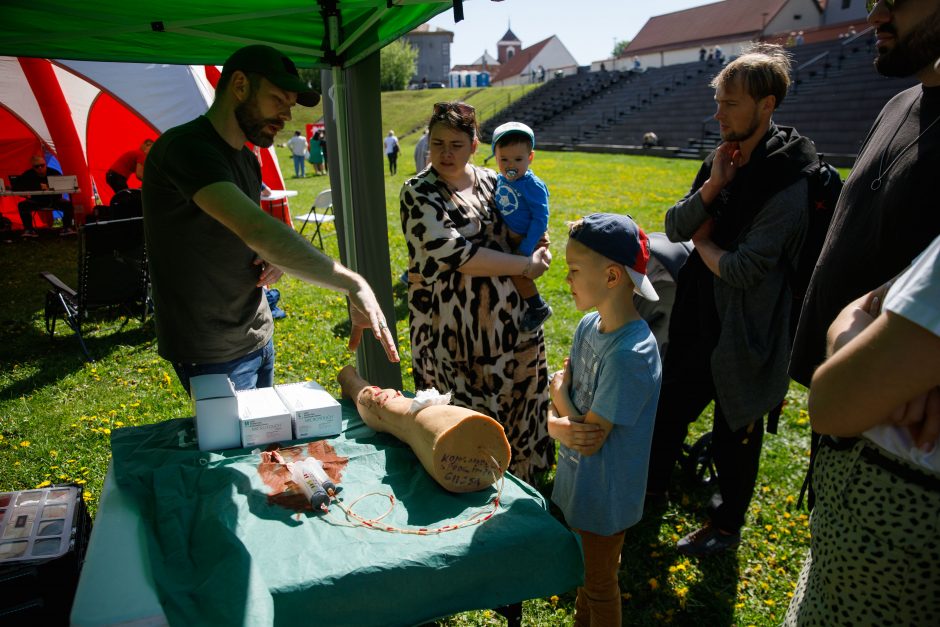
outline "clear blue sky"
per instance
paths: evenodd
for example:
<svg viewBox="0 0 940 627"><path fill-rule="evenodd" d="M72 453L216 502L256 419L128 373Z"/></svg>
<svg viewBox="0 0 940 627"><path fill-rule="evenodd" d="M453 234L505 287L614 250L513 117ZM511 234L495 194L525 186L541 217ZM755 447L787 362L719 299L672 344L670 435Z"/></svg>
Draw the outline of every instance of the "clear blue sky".
<svg viewBox="0 0 940 627"><path fill-rule="evenodd" d="M510 23L513 31L526 47L556 34L581 66L609 57L615 41L632 39L650 17L709 3L716 0L659 0L655 2L640 0L505 0L499 3L488 0L464 0L464 21L454 24L452 11L441 14L428 23L455 33L451 51L451 64L469 64L487 50L492 56L496 57L496 42L502 37Z"/></svg>

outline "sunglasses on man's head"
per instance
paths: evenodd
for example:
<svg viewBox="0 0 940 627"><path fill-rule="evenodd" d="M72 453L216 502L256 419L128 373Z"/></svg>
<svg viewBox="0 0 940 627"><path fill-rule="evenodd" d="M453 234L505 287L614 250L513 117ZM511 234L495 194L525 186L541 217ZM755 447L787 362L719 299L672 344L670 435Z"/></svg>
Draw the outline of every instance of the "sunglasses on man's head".
<svg viewBox="0 0 940 627"><path fill-rule="evenodd" d="M37 164L33 166L33 169L42 169L47 167L46 164Z"/></svg>
<svg viewBox="0 0 940 627"><path fill-rule="evenodd" d="M881 0L889 11L893 11L905 2L905 0ZM870 14L878 2L878 0L867 0L866 7L867 10Z"/></svg>

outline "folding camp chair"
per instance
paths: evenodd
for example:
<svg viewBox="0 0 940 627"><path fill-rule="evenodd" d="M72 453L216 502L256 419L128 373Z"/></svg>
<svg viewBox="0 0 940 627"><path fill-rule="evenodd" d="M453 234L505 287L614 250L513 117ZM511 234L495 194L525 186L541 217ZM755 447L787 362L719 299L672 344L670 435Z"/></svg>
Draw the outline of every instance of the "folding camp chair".
<svg viewBox="0 0 940 627"><path fill-rule="evenodd" d="M296 220L303 220L300 232L302 234L308 222L316 222L315 233L311 237L311 244L315 238L319 239L319 247L323 250L323 244L321 232L321 228L322 224L332 222L336 219L333 210L331 189L327 189L318 194L310 211L306 214L298 216L294 216Z"/></svg>
<svg viewBox="0 0 940 627"><path fill-rule="evenodd" d="M106 221L83 225L79 230L78 289L72 289L51 272L41 272L40 276L52 285L46 295L45 308L45 325L50 337L54 336L56 322L60 317L77 335L82 349L87 358L92 360L81 333L81 325L91 311L120 308L128 317L139 315L142 322L146 320L149 309L149 281L144 242L143 217L122 220Z"/></svg>

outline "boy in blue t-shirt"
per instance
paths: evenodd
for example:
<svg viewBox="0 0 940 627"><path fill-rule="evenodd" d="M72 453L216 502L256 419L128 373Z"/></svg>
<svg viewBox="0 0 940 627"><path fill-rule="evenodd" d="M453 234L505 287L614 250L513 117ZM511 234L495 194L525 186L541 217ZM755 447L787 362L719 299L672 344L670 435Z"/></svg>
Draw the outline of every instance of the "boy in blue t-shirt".
<svg viewBox="0 0 940 627"><path fill-rule="evenodd" d="M496 158L499 171L495 193L496 206L510 230L509 242L515 253L529 257L541 243L547 230L549 213L548 202L549 193L546 186L529 168L534 156L534 133L530 127L520 122L508 122L496 128L493 137L493 153ZM539 328L552 313L552 309L539 294L533 280L523 276L514 276L512 281L526 304L520 328L521 332L530 332Z"/></svg>
<svg viewBox="0 0 940 627"><path fill-rule="evenodd" d="M654 301L659 299L645 272L650 253L648 236L626 215L593 214L571 224L566 248L567 280L578 311L597 310L584 316L578 325L564 370L553 375L550 384L549 434L561 443L552 499L561 509L569 526L581 536L585 562L585 584L577 590L576 624L621 625L621 602L618 571L625 530L642 518L649 455L661 381L661 365L655 337L634 306L632 293Z"/></svg>

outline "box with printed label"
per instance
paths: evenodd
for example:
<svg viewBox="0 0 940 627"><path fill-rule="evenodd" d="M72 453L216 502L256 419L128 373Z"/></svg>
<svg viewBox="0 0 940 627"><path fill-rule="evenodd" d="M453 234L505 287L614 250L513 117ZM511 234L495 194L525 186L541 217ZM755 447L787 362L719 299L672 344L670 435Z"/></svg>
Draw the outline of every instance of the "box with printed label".
<svg viewBox="0 0 940 627"><path fill-rule="evenodd" d="M340 404L321 386L313 381L276 385L275 389L289 411L291 415L295 439L331 436L340 434L342 430L342 412Z"/></svg>
<svg viewBox="0 0 940 627"><path fill-rule="evenodd" d="M234 386L225 374L210 374L190 377L190 388L198 446L201 451L237 448L241 447L241 432L238 416L238 406Z"/></svg>
<svg viewBox="0 0 940 627"><path fill-rule="evenodd" d="M241 441L244 448L259 446L275 442L292 440L291 419L290 413L272 387L236 391L241 429Z"/></svg>

